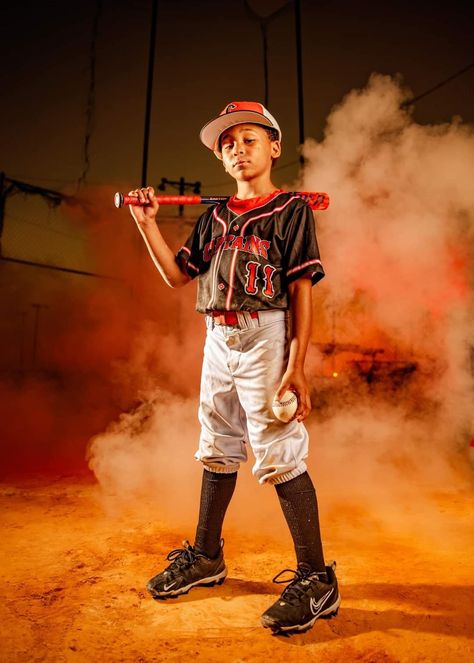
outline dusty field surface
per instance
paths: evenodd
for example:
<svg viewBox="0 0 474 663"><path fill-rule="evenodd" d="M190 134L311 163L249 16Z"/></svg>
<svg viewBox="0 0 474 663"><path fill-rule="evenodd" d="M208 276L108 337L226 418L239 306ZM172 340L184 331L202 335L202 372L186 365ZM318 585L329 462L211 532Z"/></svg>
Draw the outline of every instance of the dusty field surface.
<svg viewBox="0 0 474 663"><path fill-rule="evenodd" d="M466 662L474 659L473 636L473 577L472 546L459 549L454 542L441 538L438 545L422 546L419 541L387 534L371 525L368 516L348 509L346 515L356 527L326 527L326 539L337 554L342 603L338 618L319 622L308 633L288 638L273 636L260 626L259 617L282 588L270 581L287 563L289 547L260 533L228 532L225 551L230 574L222 587L197 589L181 599L154 603L143 589L148 578L162 568L167 552L181 544L182 532L139 511L111 513L103 507L97 486L90 481L71 479L51 481L37 479L1 485L2 535L2 594L0 624L0 660L9 663L29 661L115 661L138 662L195 660L200 661L287 661L364 662L421 661ZM472 523L465 495L441 494L433 497L440 513L455 521L457 530L467 541ZM357 536L358 524L370 531Z"/></svg>

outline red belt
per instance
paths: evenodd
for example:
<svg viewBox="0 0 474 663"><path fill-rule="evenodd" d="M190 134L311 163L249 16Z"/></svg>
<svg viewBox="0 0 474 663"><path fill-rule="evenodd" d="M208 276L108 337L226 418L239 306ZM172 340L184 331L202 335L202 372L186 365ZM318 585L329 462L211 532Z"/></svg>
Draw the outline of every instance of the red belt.
<svg viewBox="0 0 474 663"><path fill-rule="evenodd" d="M230 325L230 326L239 324L238 311L212 311L208 314L213 317L215 324L226 325ZM258 311L250 311L250 318L258 319Z"/></svg>

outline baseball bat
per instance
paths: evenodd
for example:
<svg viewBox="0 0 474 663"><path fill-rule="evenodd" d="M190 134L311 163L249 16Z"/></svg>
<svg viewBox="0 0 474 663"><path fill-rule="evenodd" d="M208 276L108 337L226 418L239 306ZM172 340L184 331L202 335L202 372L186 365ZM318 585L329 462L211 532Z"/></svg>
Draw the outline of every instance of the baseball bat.
<svg viewBox="0 0 474 663"><path fill-rule="evenodd" d="M209 205L216 204L229 200L229 196L211 196L189 195L158 195L154 198L159 204L166 205L192 205L205 204ZM313 210L325 210L329 205L329 198L328 194L320 192L288 192L305 200ZM146 206L147 203L140 203L138 197L124 194L117 192L114 196L114 203L117 208L127 205Z"/></svg>

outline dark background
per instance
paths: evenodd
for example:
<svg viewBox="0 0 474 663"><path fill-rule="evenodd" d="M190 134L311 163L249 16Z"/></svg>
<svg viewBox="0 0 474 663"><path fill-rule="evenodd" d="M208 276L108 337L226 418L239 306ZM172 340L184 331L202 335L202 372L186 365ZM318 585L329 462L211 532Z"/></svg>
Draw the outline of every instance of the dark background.
<svg viewBox="0 0 474 663"><path fill-rule="evenodd" d="M2 33L0 43L1 79L0 168L10 176L57 188L76 181L82 173L93 24L97 14L94 104L88 182L104 184L128 182L131 186L140 181L151 8L151 2L135 0L122 2L84 0L80 2L19 2L2 7ZM150 147L149 181L154 184L163 177L202 181L206 192L226 193L231 189L220 165L198 141L199 128L230 101L238 99L264 100L264 88L261 34L258 23L250 18L242 0L216 1L160 0L158 4L157 38ZM307 1L301 1L305 126L305 135L321 140L328 112L352 89L364 86L372 72L401 76L413 95L421 94L474 61L472 3ZM294 10L292 3L268 24L269 108L282 124L284 151L277 177L281 182L291 182L297 174L298 115L297 104ZM467 122L474 120L474 68L418 102L414 110L415 120L421 124L446 122L459 115ZM286 4L280 0L248 0L252 8L263 17Z"/></svg>

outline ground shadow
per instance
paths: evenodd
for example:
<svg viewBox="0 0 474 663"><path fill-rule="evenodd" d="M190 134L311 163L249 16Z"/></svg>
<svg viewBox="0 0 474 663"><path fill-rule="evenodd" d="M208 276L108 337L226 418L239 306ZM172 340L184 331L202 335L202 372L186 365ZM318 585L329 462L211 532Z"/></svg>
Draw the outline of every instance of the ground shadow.
<svg viewBox="0 0 474 663"><path fill-rule="evenodd" d="M401 585L379 583L346 585L343 589L341 606L337 618L317 623L312 630L298 638L277 636L290 644L300 645L351 637L374 631L383 632L393 629L452 636L474 637L474 628L471 618L474 593L474 586L422 585ZM374 609L370 610L353 607L344 607L344 599L348 600L361 599L388 602L393 601L399 605L406 603L408 610L390 609Z"/></svg>
<svg viewBox="0 0 474 663"><path fill-rule="evenodd" d="M383 583L345 584L341 591L342 602L337 618L318 622L312 630L297 637L275 636L295 646L358 636L372 631L383 632L393 629L453 636L474 637L474 627L470 618L474 597L474 586L458 586L417 584L411 585ZM228 578L221 586L208 588L204 587L196 588L189 593L178 598L156 602L164 606L172 604L206 600L217 596L228 601L240 596L255 595L278 595L274 583L232 578ZM344 600L369 600L376 603L381 601L381 609L364 609L356 607L345 607ZM393 609L384 609L384 605L390 602L407 605L407 610Z"/></svg>
<svg viewBox="0 0 474 663"><path fill-rule="evenodd" d="M192 589L189 593L174 599L158 600L157 602L161 604L173 604L187 602L202 601L208 598L214 598L217 596L222 599L229 601L239 596L254 595L262 595L275 594L275 601L278 595L278 590L275 590L275 585L271 582L262 582L228 577L222 585L211 587L199 587Z"/></svg>

